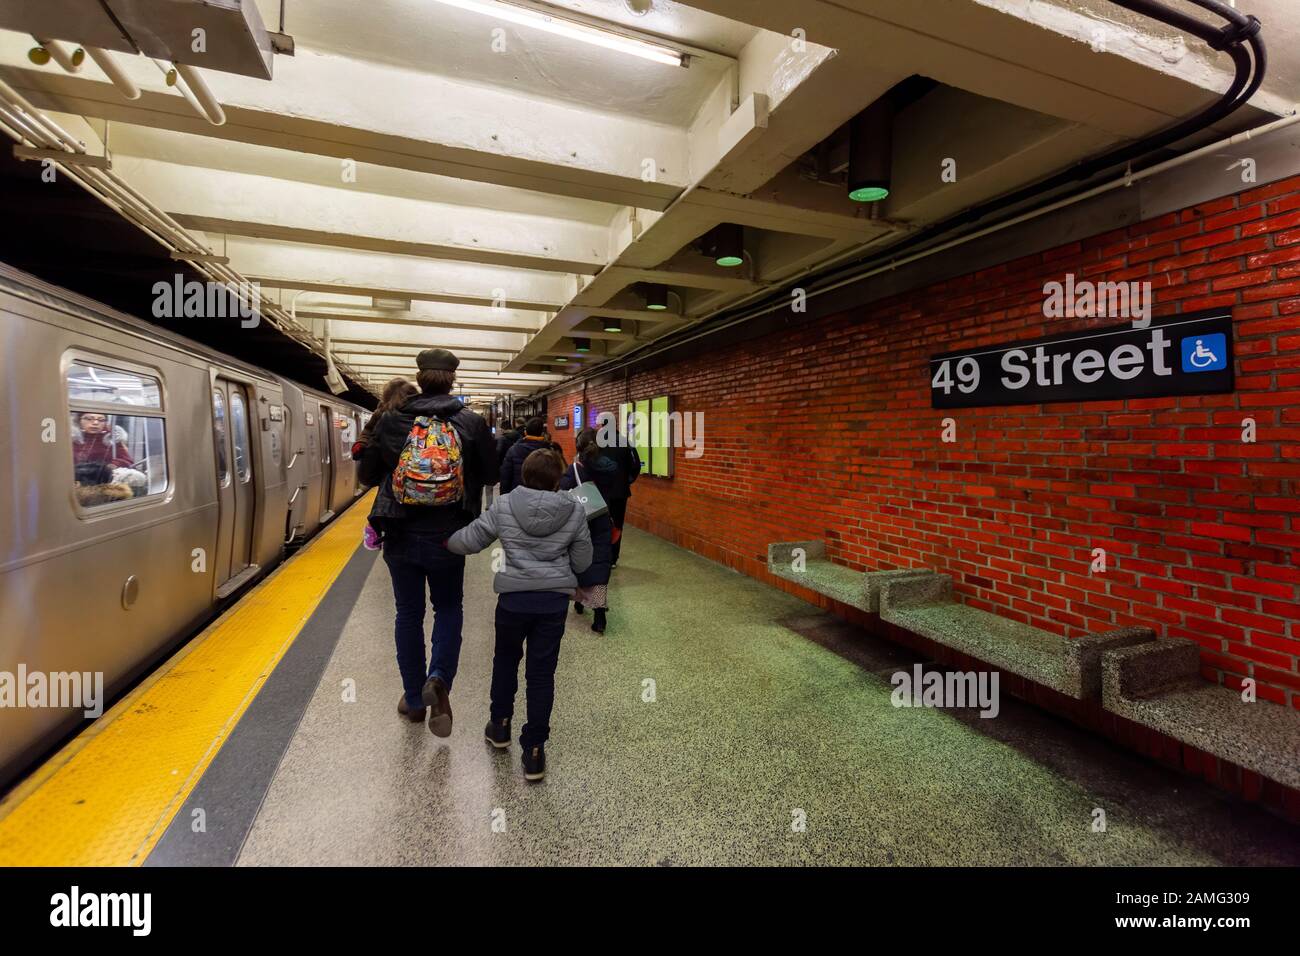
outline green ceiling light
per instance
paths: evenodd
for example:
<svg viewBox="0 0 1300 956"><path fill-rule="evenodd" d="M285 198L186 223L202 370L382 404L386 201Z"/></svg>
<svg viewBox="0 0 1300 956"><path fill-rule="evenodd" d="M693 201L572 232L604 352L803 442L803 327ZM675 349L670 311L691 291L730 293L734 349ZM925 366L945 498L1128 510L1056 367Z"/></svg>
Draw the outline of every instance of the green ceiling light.
<svg viewBox="0 0 1300 956"><path fill-rule="evenodd" d="M668 310L668 290L665 285L656 283L646 283L644 287L646 306L647 310L660 311Z"/></svg>
<svg viewBox="0 0 1300 956"><path fill-rule="evenodd" d="M591 351L591 341L587 338L574 338L574 343L575 351L582 353L586 353Z"/></svg>
<svg viewBox="0 0 1300 956"><path fill-rule="evenodd" d="M857 202L878 202L889 196L892 158L892 133L893 109L889 96L883 96L854 117L849 124L849 160L847 176L848 197Z"/></svg>
<svg viewBox="0 0 1300 956"><path fill-rule="evenodd" d="M849 191L849 199L858 202L875 202L880 201L888 197L889 193L889 189L881 186L865 186Z"/></svg>
<svg viewBox="0 0 1300 956"><path fill-rule="evenodd" d="M731 223L721 223L705 234L701 243L701 248L704 254L714 259L717 265L730 268L743 264L743 228L739 225Z"/></svg>
<svg viewBox="0 0 1300 956"><path fill-rule="evenodd" d="M603 330L608 333L622 333L621 319L607 317L603 319Z"/></svg>

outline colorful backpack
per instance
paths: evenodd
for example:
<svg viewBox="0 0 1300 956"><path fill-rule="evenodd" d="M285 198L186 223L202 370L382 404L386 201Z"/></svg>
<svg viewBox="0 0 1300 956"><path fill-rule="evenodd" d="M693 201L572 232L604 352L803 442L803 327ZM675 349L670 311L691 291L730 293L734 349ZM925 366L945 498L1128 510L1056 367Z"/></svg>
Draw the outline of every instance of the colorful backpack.
<svg viewBox="0 0 1300 956"><path fill-rule="evenodd" d="M393 474L392 487L394 499L402 505L443 506L460 502L464 494L461 447L458 435L449 421L420 416L415 418Z"/></svg>

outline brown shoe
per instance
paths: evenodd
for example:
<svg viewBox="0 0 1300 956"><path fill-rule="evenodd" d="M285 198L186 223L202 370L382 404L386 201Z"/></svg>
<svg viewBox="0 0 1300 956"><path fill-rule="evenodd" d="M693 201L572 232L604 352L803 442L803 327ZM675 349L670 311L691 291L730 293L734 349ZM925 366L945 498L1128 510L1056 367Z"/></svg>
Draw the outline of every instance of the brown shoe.
<svg viewBox="0 0 1300 956"><path fill-rule="evenodd" d="M422 699L429 711L428 727L436 737L450 737L453 720L447 687L441 678L435 676L428 679L422 690Z"/></svg>
<svg viewBox="0 0 1300 956"><path fill-rule="evenodd" d="M426 709L422 707L416 710L412 710L407 703L404 695L399 699L398 710L398 714L412 722L421 722L425 719Z"/></svg>

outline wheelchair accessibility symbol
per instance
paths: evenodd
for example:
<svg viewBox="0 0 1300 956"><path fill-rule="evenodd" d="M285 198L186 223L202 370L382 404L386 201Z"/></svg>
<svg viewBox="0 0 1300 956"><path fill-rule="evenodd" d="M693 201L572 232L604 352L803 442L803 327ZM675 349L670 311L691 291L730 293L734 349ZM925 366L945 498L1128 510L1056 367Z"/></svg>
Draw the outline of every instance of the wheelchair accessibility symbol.
<svg viewBox="0 0 1300 956"><path fill-rule="evenodd" d="M1225 335L1220 333L1198 335L1181 339L1182 368L1185 373L1221 370L1227 367L1227 347Z"/></svg>

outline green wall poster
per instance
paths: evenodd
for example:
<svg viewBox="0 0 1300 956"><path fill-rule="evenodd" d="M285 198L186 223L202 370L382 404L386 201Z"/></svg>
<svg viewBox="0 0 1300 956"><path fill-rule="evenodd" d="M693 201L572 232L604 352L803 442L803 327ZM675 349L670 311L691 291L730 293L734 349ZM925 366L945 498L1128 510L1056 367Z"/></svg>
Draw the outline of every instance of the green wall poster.
<svg viewBox="0 0 1300 956"><path fill-rule="evenodd" d="M621 434L627 435L642 462L642 473L659 477L672 478L674 469L673 444L674 440L673 403L671 396L659 396L618 405L618 422Z"/></svg>
<svg viewBox="0 0 1300 956"><path fill-rule="evenodd" d="M650 458L648 465L651 474L661 477L672 477L673 467L671 400L667 395L651 399L650 428Z"/></svg>

